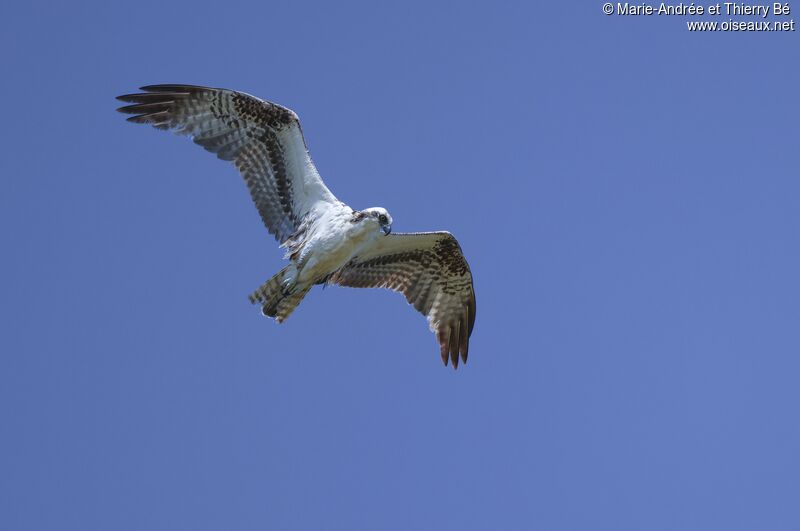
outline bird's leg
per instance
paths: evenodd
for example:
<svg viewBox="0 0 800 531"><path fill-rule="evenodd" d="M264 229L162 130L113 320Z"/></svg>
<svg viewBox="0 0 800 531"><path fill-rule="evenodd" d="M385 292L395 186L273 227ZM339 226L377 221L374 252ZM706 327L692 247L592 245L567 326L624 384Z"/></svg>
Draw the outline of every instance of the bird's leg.
<svg viewBox="0 0 800 531"><path fill-rule="evenodd" d="M294 264L290 264L290 271L286 276L281 283L281 292L284 297L288 296L294 293L296 289L299 275L299 269L296 263L292 263Z"/></svg>
<svg viewBox="0 0 800 531"><path fill-rule="evenodd" d="M282 284L282 295L285 297L293 294L296 290L297 285L297 281L295 277L285 278Z"/></svg>

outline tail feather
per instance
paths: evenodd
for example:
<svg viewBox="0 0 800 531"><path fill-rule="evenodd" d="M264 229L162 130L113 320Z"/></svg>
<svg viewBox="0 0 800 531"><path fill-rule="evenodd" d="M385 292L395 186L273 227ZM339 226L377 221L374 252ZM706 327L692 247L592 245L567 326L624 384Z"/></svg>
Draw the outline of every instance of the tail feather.
<svg viewBox="0 0 800 531"><path fill-rule="evenodd" d="M249 297L250 302L254 304L259 303L262 305L262 313L266 316L274 318L280 323L286 319L300 303L310 288L299 289L290 294L284 294L284 288L283 283L290 271L291 266L287 266L266 282L253 293Z"/></svg>
<svg viewBox="0 0 800 531"><path fill-rule="evenodd" d="M291 314L300 303L310 289L310 288L299 289L293 293L280 299L276 306L275 312L276 314L275 318L278 323L281 323L291 315Z"/></svg>
<svg viewBox="0 0 800 531"><path fill-rule="evenodd" d="M250 302L254 304L259 303L266 304L272 301L276 295L280 295L282 292L282 284L284 280L289 272L289 265L280 271L266 282L259 287L256 291L249 295Z"/></svg>

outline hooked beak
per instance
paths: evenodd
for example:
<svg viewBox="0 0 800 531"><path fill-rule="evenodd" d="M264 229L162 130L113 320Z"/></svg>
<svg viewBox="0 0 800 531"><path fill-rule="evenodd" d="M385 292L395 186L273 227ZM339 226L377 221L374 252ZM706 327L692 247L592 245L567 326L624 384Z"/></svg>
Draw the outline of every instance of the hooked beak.
<svg viewBox="0 0 800 531"><path fill-rule="evenodd" d="M385 235L389 235L391 232L391 226L387 225L381 227Z"/></svg>

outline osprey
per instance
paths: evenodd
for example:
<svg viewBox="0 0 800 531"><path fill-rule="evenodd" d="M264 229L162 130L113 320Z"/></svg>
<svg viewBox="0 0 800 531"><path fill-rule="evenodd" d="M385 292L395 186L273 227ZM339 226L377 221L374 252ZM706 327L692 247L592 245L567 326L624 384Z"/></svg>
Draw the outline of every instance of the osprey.
<svg viewBox="0 0 800 531"><path fill-rule="evenodd" d="M256 207L267 229L285 249L289 264L250 295L250 302L261 304L263 314L283 322L315 284L334 284L350 287L382 287L402 293L413 307L426 316L439 343L442 360L456 368L460 359L467 362L469 340L476 316L476 303L470 269L455 238L449 232L391 233L392 218L383 207L354 210L336 198L323 182L309 155L297 114L286 108L238 91L187 85L153 85L141 87L142 93L123 95L116 99L132 104L118 108L121 113L134 114L127 120L190 136L195 142L224 160L233 162L245 180Z"/></svg>

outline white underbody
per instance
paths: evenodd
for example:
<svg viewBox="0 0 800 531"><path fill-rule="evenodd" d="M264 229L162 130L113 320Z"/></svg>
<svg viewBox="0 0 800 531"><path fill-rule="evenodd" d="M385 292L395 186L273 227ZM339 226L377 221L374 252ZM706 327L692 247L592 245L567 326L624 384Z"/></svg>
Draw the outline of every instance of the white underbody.
<svg viewBox="0 0 800 531"><path fill-rule="evenodd" d="M328 212L316 220L310 235L297 259L292 261L296 269L285 279L300 289L310 286L332 273L337 271L385 235L376 220L366 219L356 222L352 222L352 215L350 211L336 209Z"/></svg>

